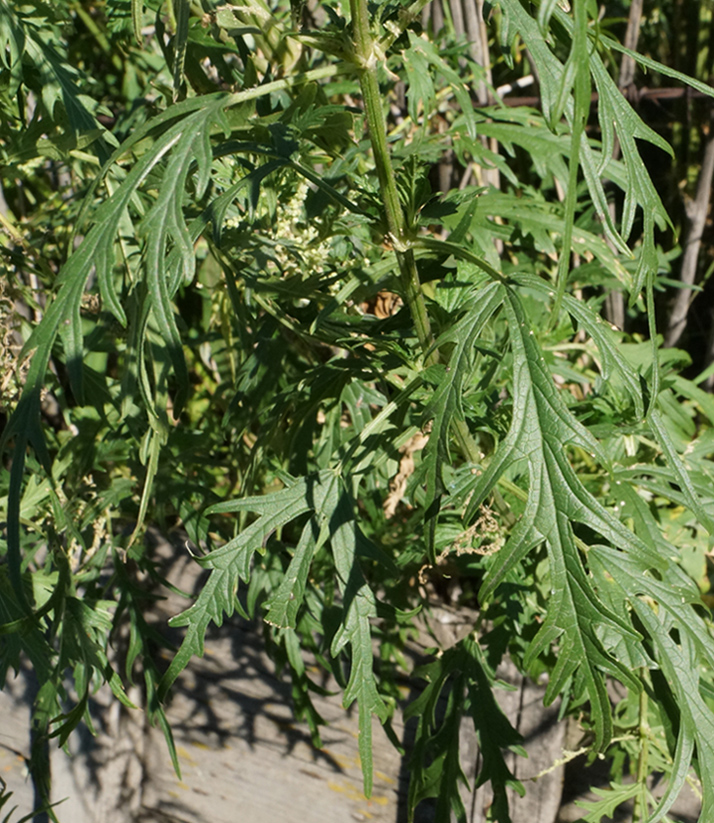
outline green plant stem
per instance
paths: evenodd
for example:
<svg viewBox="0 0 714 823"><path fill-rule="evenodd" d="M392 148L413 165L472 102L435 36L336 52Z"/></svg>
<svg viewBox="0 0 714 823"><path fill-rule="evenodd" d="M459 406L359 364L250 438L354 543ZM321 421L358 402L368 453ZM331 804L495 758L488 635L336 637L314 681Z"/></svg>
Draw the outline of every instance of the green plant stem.
<svg viewBox="0 0 714 823"><path fill-rule="evenodd" d="M386 122L384 117L376 70L378 46L370 31L367 0L350 0L355 58L380 188L384 203L386 223L398 263L403 294L413 320L426 365L434 365L440 361L440 353L435 347L426 305L418 273L414 252L408 240L404 215L399 198L395 176L388 149ZM457 441L463 457L474 464L481 461L480 451L464 420L457 420L454 424ZM494 489L494 504L509 527L516 522L510 508L498 491ZM479 259L477 263L496 279L505 279ZM460 248L452 244L452 253L461 252Z"/></svg>
<svg viewBox="0 0 714 823"><path fill-rule="evenodd" d="M398 263L403 294L413 320L426 365L434 365L440 361L440 352L435 347L426 305L418 273L414 252L408 239L404 215L399 198L388 146L386 125L376 71L378 49L377 40L372 37L366 0L350 0L355 58L380 188L384 203L386 223ZM479 463L482 455L464 420L457 420L454 424L459 449L466 460L473 463ZM494 505L504 518L504 523L510 527L516 522L508 505L499 492L494 488ZM496 279L505 280L502 276L478 258L477 263ZM462 250L453 243L450 251L457 254Z"/></svg>
<svg viewBox="0 0 714 823"><path fill-rule="evenodd" d="M121 59L111 46L106 35L97 24L91 14L85 10L80 2L77 2L72 5L72 10L79 17L90 33L95 39L101 50L108 56L111 61L113 66L119 71L123 71L123 64Z"/></svg>
<svg viewBox="0 0 714 823"><path fill-rule="evenodd" d="M642 797L648 774L648 753L650 732L648 721L648 694L643 684L639 697L639 751L637 765L636 781L642 788L640 792L635 798L633 809L633 823L638 823L646 818L646 807L642 801ZM640 672L643 679L647 670L641 669Z"/></svg>
<svg viewBox="0 0 714 823"><path fill-rule="evenodd" d="M425 359L426 365L432 365L439 362L439 351L433 348L434 340L432 333L424 296L422 291L415 259L413 251L410 249L403 253L396 251L401 279L406 301L411 313L416 329L418 338L422 349L426 355Z"/></svg>
<svg viewBox="0 0 714 823"><path fill-rule="evenodd" d="M361 57L358 72L364 103L381 193L384 198L385 217L392 241L398 244L403 244L405 240L404 218L397 190L395 176L388 149L386 127L378 84L376 70L371 64L374 58L366 55ZM401 253L396 246L397 255Z"/></svg>
<svg viewBox="0 0 714 823"><path fill-rule="evenodd" d="M369 24L369 14L366 0L350 0L353 29L353 40L354 54L381 193L384 201L384 211L390 242L393 246L396 255L404 298L410 311L421 347L426 356L427 366L438 362L438 353L433 348L433 337L413 251L408 244L404 215L399 198L394 171L389 154L386 126L377 76L378 42L372 35Z"/></svg>
<svg viewBox="0 0 714 823"><path fill-rule="evenodd" d="M344 62L340 62L301 73L297 73L288 77L262 84L231 94L227 99L226 108L266 96L275 92L301 84L350 73L352 69L351 64Z"/></svg>

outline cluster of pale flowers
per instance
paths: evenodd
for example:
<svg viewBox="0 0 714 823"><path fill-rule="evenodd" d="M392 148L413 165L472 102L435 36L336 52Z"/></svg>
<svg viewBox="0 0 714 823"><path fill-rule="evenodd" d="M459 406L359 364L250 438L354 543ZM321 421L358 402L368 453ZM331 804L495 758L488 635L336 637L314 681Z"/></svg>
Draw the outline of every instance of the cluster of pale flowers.
<svg viewBox="0 0 714 823"><path fill-rule="evenodd" d="M340 290L346 273L358 267L364 268L370 265L370 260L362 255L354 255L345 259L335 259L334 238L330 236L320 238L320 218L309 218L305 209L305 204L312 185L305 179L300 179L290 199L276 201L271 234L276 244L272 246L272 257L267 264L267 271L272 274L279 274L285 278L297 275L305 278L317 275L331 282L328 289L332 295ZM225 226L231 228L240 225L243 217L235 216L226 219Z"/></svg>
<svg viewBox="0 0 714 823"><path fill-rule="evenodd" d="M307 275L323 274L330 255L330 243L324 240L319 242L319 232L315 224L306 220L304 205L309 191L309 185L306 179L301 179L293 196L282 206L277 209L274 236L279 240L285 240L285 244L279 242L274 248L276 264L285 277L300 272Z"/></svg>

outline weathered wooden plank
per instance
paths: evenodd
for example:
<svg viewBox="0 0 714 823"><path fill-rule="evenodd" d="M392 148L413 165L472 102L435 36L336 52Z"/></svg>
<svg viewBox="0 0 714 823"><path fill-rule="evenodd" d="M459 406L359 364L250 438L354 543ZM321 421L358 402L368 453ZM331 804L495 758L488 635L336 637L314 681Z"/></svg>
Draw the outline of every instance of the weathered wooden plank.
<svg viewBox="0 0 714 823"><path fill-rule="evenodd" d="M557 707L543 707L545 687L535 684L520 674L510 662L501 666L497 673L499 678L514 687L514 691L496 690L497 701L512 724L523 737L527 759L510 752L505 759L513 774L524 784L526 795L522 797L512 790L508 791L510 813L513 823L554 823L560 805L563 781L563 767L552 768L554 763L562 757L565 723L557 721ZM485 823L493 795L489 786L482 786L478 790L469 792L463 800L470 811L469 823ZM464 749L464 762L471 764L471 787L480 769L480 759L473 724L464 722L461 730Z"/></svg>
<svg viewBox="0 0 714 823"><path fill-rule="evenodd" d="M254 627L233 623L227 636L212 639L206 659L194 663L178 683L168 714L174 731L182 769L182 780L176 778L167 759L165 744L157 733L150 733L146 767L149 777L142 803L145 813L158 809L180 820L233 822L237 808L245 818L259 823L273 819L350 822L357 820L390 821L397 820L399 756L375 722L374 791L371 800L363 796L356 713L345 714L337 696L316 699L317 708L330 725L324 730L321 749L313 748L307 726L293 721L287 684L274 677Z"/></svg>
<svg viewBox="0 0 714 823"><path fill-rule="evenodd" d="M509 790L509 806L513 823L554 823L560 804L563 780L563 767L551 768L562 755L566 724L557 722L558 706L543 707L544 685L535 684L520 674L511 661L504 661L497 671L497 678L510 686L513 690L495 689L495 696L504 713L523 738L528 760L509 751L506 760L513 774L524 783L527 795L523 798ZM477 738L472 720L465 717L460 728L460 749L462 766L469 781L469 788L461 791L469 823L485 823L494 796L488 785L473 790L481 768L481 762ZM471 630L478 616L475 611L465 608L454 608L443 604L431 606L429 626L440 647L446 650L467 635ZM542 772L547 772L535 780L531 779Z"/></svg>
<svg viewBox="0 0 714 823"><path fill-rule="evenodd" d="M70 759L57 749L53 750L54 800L66 799L56 810L61 823L182 823L232 823L237 819L260 823L276 820L345 823L370 820L379 823L405 823L409 765L390 744L378 723L374 722L374 793L370 800L363 796L356 713L343 711L340 694L314 697L317 709L330 724L323 732L322 748L313 748L307 726L292 719L289 682L278 677L262 646L262 626L235 618L209 633L204 659L193 661L177 682L168 713L175 735L182 771L181 781L173 772L161 732L148 727L143 712L124 710L104 689L94 698L93 713L98 734L94 739L84 730L70 737ZM499 690L496 695L504 711L525 738L528 760L509 755L512 770L526 784L527 798L512 797L513 823L555 823L564 773L559 768L533 782L528 779L549 767L562 755L564 724L555 723L556 709L542 707L543 687L526 681L511 667L502 667L498 676L516 687L514 691ZM32 809L32 788L24 768L29 751L28 671L0 694L0 772L13 792L18 818ZM445 649L471 629L475 615L463 610L444 609L432 624L439 644ZM160 553L172 568L170 578L185 591L195 589L198 569L183 549L161 540ZM471 722L465 722L460 734L464 768L471 777L478 773L478 746ZM470 823L483 823L491 799L487 787L463 793ZM574 785L578 772L570 769L561 821L574 821L581 816L571 802L588 788ZM160 627L187 604L173 595L157 604L153 618ZM433 804L426 802L419 807L414 823L433 823ZM679 809L676 819L696 821L696 801ZM398 714L393 728L408 750L407 733ZM335 684L320 680L320 684L337 692ZM140 704L141 695L134 691L131 699Z"/></svg>

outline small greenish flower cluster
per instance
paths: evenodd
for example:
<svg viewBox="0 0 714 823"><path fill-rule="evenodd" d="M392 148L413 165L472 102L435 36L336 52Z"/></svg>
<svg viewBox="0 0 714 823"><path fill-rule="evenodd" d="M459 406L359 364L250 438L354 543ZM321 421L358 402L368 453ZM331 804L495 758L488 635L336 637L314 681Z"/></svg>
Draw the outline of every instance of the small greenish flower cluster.
<svg viewBox="0 0 714 823"><path fill-rule="evenodd" d="M279 242L274 248L276 265L281 269L284 276L302 273L309 275L324 273L330 257L330 243L325 240L319 240L319 232L314 221L308 222L305 218L304 206L309 190L308 181L301 179L294 194L283 207L278 206L275 225L275 237L285 242Z"/></svg>

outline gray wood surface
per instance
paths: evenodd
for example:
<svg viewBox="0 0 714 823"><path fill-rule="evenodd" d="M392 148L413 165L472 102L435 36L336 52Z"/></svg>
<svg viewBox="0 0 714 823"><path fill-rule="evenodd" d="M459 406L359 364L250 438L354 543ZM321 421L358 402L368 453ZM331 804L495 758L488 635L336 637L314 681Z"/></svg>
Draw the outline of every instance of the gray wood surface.
<svg viewBox="0 0 714 823"><path fill-rule="evenodd" d="M374 792L370 800L363 795L356 712L344 712L339 694L314 698L318 710L330 724L323 732L321 749L313 748L307 725L293 721L288 681L275 676L274 666L262 649L261 627L235 618L208 633L205 658L193 661L178 681L168 715L174 731L182 772L181 780L174 774L161 732L147 725L143 712L123 710L103 688L95 697L93 708L97 737L80 730L69 739L70 758L56 748L52 755L55 800L64 800L55 810L61 823L231 823L236 821L302 823L352 823L356 821L406 823L407 761L401 758L378 723L374 723ZM497 674L515 687L515 691L497 690L497 700L524 738L529 759L512 757L509 765L527 788L526 798L512 797L513 823L555 823L573 823L582 815L572 800L586 795L588 785L582 782L581 771L556 769L534 782L528 779L547 768L563 753L565 724L555 723L555 708L542 709L543 687L524 680L513 668L504 667ZM15 820L32 809L32 789L25 766L29 752L29 672L24 672L0 694L0 772L14 796L1 815L17 804ZM467 610L436 609L434 624L441 646L449 646L470 630L475 615ZM172 580L186 590L194 589L197 568L183 548L161 541L160 550L173 565ZM471 723L463 723L460 739L465 773L472 779L478 770L478 747ZM468 823L483 823L491 799L487 786L475 792L464 789L463 798L469 812ZM158 604L154 619L159 626L187 605L173 595ZM696 821L696 798L680 810L674 820ZM415 823L433 823L433 807L425 802L417 812ZM394 723L395 734L408 746L409 734L398 713ZM139 704L142 695L137 691L130 696ZM594 775L603 784L607 775ZM566 802L561 808L561 790Z"/></svg>
<svg viewBox="0 0 714 823"><path fill-rule="evenodd" d="M557 721L557 706L545 708L543 704L544 686L535 684L519 674L512 663L501 667L497 673L500 678L514 687L514 691L499 690L496 694L499 705L523 738L528 759L509 752L505 760L514 776L522 782L527 793L524 798L512 790L508 790L509 806L513 823L554 823L560 806L564 773L563 767L551 768L562 755L566 724ZM467 808L470 808L469 823L485 823L492 800L492 793L487 785L469 793ZM462 731L462 746L469 747L463 761L472 764L473 775L477 774L480 767L480 759L472 724L464 724ZM469 756L471 748L475 750L476 757Z"/></svg>

